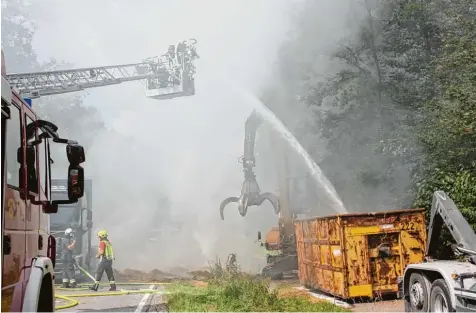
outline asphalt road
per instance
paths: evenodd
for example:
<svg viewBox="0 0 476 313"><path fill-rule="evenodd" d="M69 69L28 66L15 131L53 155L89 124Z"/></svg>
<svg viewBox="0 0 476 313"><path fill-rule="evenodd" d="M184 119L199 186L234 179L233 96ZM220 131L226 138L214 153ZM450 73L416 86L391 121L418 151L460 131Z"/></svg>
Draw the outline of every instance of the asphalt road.
<svg viewBox="0 0 476 313"><path fill-rule="evenodd" d="M120 295L106 296L96 296L74 297L73 299L79 302L77 306L70 308L58 310L58 312L144 312L166 312L162 294L158 293L143 293L141 294ZM129 290L152 289L159 291L165 291L165 286L145 285L141 286L118 286L119 290ZM66 296L70 295L89 294L93 294L96 292L82 289L75 291L56 290L56 294ZM108 293L109 286L101 286L97 293L98 295L101 294ZM56 299L56 306L60 306L70 302L60 299Z"/></svg>

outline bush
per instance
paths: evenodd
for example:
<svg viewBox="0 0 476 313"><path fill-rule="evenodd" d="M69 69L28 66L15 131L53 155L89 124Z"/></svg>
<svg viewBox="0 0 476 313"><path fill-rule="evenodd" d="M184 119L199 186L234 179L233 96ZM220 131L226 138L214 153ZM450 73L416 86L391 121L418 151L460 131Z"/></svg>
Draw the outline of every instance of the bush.
<svg viewBox="0 0 476 313"><path fill-rule="evenodd" d="M197 312L202 311L229 312L233 311L238 312L301 312L305 311L324 312L343 312L348 310L326 302L312 303L304 298L280 298L276 290L270 290L268 281L261 278L247 274L241 271L236 263L236 259L233 254L224 268L219 260L210 266L210 270L212 277L206 286L201 288L197 287L178 285L170 287L171 294L168 295L167 300L169 311L174 312Z"/></svg>

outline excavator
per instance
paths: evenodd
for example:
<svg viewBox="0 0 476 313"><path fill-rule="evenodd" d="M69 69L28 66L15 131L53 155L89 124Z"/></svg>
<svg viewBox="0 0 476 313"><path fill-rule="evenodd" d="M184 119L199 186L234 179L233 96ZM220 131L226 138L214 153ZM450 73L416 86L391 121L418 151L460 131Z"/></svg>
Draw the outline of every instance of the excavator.
<svg viewBox="0 0 476 313"><path fill-rule="evenodd" d="M279 196L270 192L266 192L262 193L253 170L256 164L254 151L256 135L258 129L263 122L262 117L255 109L248 118L245 123L244 155L239 158L239 162L243 164L244 180L242 187L240 197L228 197L220 204L220 215L222 220L224 220L224 210L227 205L231 203L237 203L239 213L242 217L246 216L249 206L260 206L266 199L272 204L274 211L278 216L278 227L274 227L266 234L264 243L263 244L261 232L258 232L258 241L267 251L266 265L261 271L261 275L275 279L281 279L289 275L294 275L298 267L295 236L293 220L293 215L290 209L290 204L288 190L288 178L283 176L287 171L287 159L284 153L280 154L278 169L280 186L279 185L280 192ZM275 146L280 146L277 141Z"/></svg>
<svg viewBox="0 0 476 313"><path fill-rule="evenodd" d="M173 53L169 52L159 56L148 58L139 63L95 67L27 73L7 74L6 78L9 84L16 89L23 98L33 99L45 96L81 91L85 89L119 84L130 81L145 81L147 97L158 100L164 100L187 96L193 96L195 92L195 68L194 61L198 56L195 46L198 40L191 39L180 43L184 46L183 52Z"/></svg>

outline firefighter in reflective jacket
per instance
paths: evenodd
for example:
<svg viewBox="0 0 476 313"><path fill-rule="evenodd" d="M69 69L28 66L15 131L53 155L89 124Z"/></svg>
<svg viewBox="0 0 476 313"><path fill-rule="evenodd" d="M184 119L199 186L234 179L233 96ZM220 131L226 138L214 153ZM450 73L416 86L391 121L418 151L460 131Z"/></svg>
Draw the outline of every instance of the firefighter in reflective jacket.
<svg viewBox="0 0 476 313"><path fill-rule="evenodd" d="M91 290L97 291L99 287L99 283L101 280L103 274L105 271L110 284L110 288L109 291L116 291L116 285L114 280L114 276L113 272L112 265L114 259L113 250L111 242L107 239L107 232L104 230L100 230L97 235L100 241L96 257L100 259L96 272L95 283L91 288Z"/></svg>

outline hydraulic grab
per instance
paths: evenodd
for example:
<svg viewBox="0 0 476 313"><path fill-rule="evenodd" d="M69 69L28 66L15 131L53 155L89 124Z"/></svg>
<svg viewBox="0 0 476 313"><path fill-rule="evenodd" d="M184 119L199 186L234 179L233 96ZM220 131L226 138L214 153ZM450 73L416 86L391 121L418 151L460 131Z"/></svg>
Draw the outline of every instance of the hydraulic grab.
<svg viewBox="0 0 476 313"><path fill-rule="evenodd" d="M266 200L270 201L273 206L275 212L277 215L280 211L279 201L277 196L269 191L262 194L253 171L253 167L255 167L255 161L254 150L256 134L257 130L262 123L262 119L255 110L254 110L248 118L245 123L244 155L239 159L243 166L244 175L245 179L242 186L240 197L230 197L225 199L220 206L220 215L222 220L224 220L224 208L230 203L234 202L238 203L238 209L241 216L246 216L249 206L259 206Z"/></svg>

